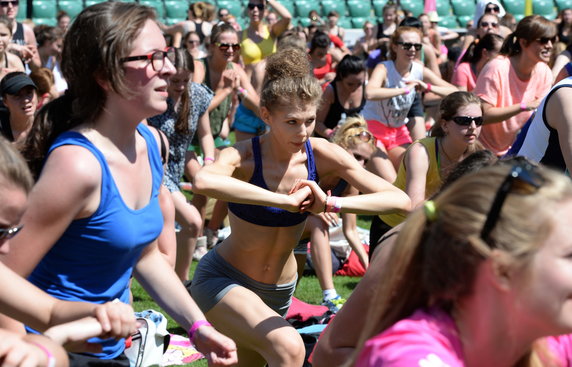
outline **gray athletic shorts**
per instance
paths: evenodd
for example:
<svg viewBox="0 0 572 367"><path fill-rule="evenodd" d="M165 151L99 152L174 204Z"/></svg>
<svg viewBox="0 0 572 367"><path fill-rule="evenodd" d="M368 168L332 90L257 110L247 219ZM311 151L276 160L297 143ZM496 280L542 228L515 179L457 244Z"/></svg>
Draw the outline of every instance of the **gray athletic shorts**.
<svg viewBox="0 0 572 367"><path fill-rule="evenodd" d="M195 271L190 290L192 297L204 313L208 312L214 306L234 287L241 286L246 288L252 291L259 296L266 305L283 317L285 316L291 303L291 299L294 293L296 284L296 280L290 283L284 284L268 284L259 282L249 277L235 268L220 256L214 248L206 254L200 261Z"/></svg>
<svg viewBox="0 0 572 367"><path fill-rule="evenodd" d="M293 251L295 255L306 255L308 251L308 245L309 239L302 239L304 240L300 240L297 245L294 249Z"/></svg>

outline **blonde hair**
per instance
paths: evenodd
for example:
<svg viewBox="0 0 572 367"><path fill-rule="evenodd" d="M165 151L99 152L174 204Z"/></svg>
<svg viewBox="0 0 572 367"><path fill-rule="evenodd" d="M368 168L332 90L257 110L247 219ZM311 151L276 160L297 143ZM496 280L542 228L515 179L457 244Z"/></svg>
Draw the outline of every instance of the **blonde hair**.
<svg viewBox="0 0 572 367"><path fill-rule="evenodd" d="M347 117L345 121L337 130L333 138L333 142L342 147L348 149L356 146L364 142L358 136L365 131L371 134L367 128L367 123L361 115ZM372 134L371 138L368 144L374 149L375 147L375 140Z"/></svg>
<svg viewBox="0 0 572 367"><path fill-rule="evenodd" d="M435 218L429 219L422 208L412 213L408 218L400 232L380 279L384 279L375 290L368 316L369 321L361 334L356 353L360 350L367 339L386 329L398 321L411 315L416 309L436 305L449 313L457 300L471 293L478 265L492 254L492 248L505 252L512 260L511 267L525 269L534 254L552 229L552 218L554 206L572 197L572 186L566 176L545 167L535 167L533 171L540 177L543 183L538 190L530 194L509 194L503 204L500 217L486 242L481 239L481 232L497 192L512 168L507 163L484 168L477 172L460 178L433 200L436 210ZM535 345L519 362L519 366L538 366L538 356L547 352Z"/></svg>
<svg viewBox="0 0 572 367"><path fill-rule="evenodd" d="M260 101L260 105L270 109L277 105L295 105L301 102L305 104L312 104L317 105L321 98L322 90L317 79L310 74L311 70L309 61L306 54L301 50L291 47L279 51L266 59L267 64Z"/></svg>
<svg viewBox="0 0 572 367"><path fill-rule="evenodd" d="M27 194L31 191L33 184L33 180L29 169L24 159L12 144L2 137L0 137L0 181L1 185L13 185L23 190Z"/></svg>

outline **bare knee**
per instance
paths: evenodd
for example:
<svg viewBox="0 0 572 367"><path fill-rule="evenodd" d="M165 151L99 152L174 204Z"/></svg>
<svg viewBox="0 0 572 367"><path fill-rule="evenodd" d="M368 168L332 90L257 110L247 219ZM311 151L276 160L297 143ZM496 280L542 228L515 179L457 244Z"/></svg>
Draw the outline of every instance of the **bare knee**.
<svg viewBox="0 0 572 367"><path fill-rule="evenodd" d="M293 328L288 327L288 330L280 330L280 332L273 335L270 339L272 349L269 356L265 356L270 367L280 366L283 367L289 366L296 367L302 366L305 355L305 347L302 339L298 332ZM268 353L261 353L264 355Z"/></svg>

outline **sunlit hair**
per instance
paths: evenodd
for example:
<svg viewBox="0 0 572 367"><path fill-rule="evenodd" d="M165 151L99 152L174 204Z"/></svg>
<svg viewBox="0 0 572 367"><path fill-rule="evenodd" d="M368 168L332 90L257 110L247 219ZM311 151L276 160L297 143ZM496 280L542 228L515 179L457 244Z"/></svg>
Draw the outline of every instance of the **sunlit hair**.
<svg viewBox="0 0 572 367"><path fill-rule="evenodd" d="M12 185L22 189L27 194L31 191L33 184L33 180L31 174L25 161L18 151L16 150L15 146L2 137L0 137L0 185L4 186Z"/></svg>
<svg viewBox="0 0 572 367"><path fill-rule="evenodd" d="M471 294L478 266L492 254L492 248L507 254L508 266L511 270L527 269L533 256L553 229L554 208L566 200L572 199L572 186L568 177L542 166L534 170L544 182L536 192L521 195L509 193L502 207L501 215L487 243L479 237L497 191L511 170L513 165L502 163L491 167L486 167L460 178L434 198L436 218L429 220L422 207L410 215L401 230L380 276L382 280L374 291L367 320L356 349L357 354L366 340L388 328L400 320L408 317L417 309L437 306L450 313L461 298ZM539 353L546 353L535 346L515 366L535 366Z"/></svg>
<svg viewBox="0 0 572 367"><path fill-rule="evenodd" d="M220 41L220 36L224 33L232 33L237 35L238 37L238 34L235 28L231 25L227 23L220 23L218 24L212 28L210 39L212 44L213 44Z"/></svg>
<svg viewBox="0 0 572 367"><path fill-rule="evenodd" d="M266 58L267 62L265 75L260 100L260 105L269 109L279 106L293 106L299 103L317 105L322 97L322 90L316 78L311 73L310 63L304 51L291 47L275 53Z"/></svg>
<svg viewBox="0 0 572 367"><path fill-rule="evenodd" d="M62 72L68 84L68 89L63 96L47 104L36 117L32 128L27 138L23 152L35 177L37 177L45 159L48 150L55 138L63 132L71 129L81 123L94 121L100 116L106 103L108 93L102 86L103 82L114 92L122 96L128 97L134 94L125 82L125 70L120 58L128 56L132 49L132 44L143 28L146 21L155 19L154 9L131 2L102 2L85 8L76 18L66 33L63 45L61 66Z"/></svg>
<svg viewBox="0 0 572 367"><path fill-rule="evenodd" d="M551 21L540 15L531 15L525 17L518 22L516 30L514 32L507 36L500 51L501 55L514 56L521 52L521 47L519 40L524 40L526 45L540 38L546 37L549 38L556 36L557 32L556 25Z"/></svg>
<svg viewBox="0 0 572 367"><path fill-rule="evenodd" d="M368 131L367 123L361 115L347 117L345 121L337 130L333 138L333 142L346 149L353 148L365 142L359 138L361 133L366 132L372 134ZM371 134L371 138L367 144L371 146L372 149L375 149L375 140Z"/></svg>
<svg viewBox="0 0 572 367"><path fill-rule="evenodd" d="M405 33L411 32L419 35L420 43L423 38L423 35L421 30L417 28L413 27L407 27L399 26L392 35L391 38L391 44L396 46L398 41L400 41L400 37ZM395 60L396 58L396 54L393 49L393 47L390 47L390 54L391 60ZM421 52L423 51L418 51Z"/></svg>

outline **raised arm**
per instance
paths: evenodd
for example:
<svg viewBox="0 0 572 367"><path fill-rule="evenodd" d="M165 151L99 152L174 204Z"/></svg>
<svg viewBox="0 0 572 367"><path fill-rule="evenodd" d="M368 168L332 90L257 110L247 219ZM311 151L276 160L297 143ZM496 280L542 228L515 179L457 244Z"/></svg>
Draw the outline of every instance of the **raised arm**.
<svg viewBox="0 0 572 367"><path fill-rule="evenodd" d="M276 0L267 0L266 4L271 6L276 13L279 17L278 21L271 27L271 32L274 38L278 37L290 27L292 16L286 7L281 4Z"/></svg>

